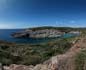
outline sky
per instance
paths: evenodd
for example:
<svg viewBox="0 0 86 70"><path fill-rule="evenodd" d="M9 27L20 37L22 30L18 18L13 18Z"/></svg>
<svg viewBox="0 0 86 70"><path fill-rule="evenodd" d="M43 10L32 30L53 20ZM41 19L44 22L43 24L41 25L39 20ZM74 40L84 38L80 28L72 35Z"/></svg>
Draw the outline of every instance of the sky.
<svg viewBox="0 0 86 70"><path fill-rule="evenodd" d="M86 27L86 0L0 0L0 29L5 29L10 28L8 29L12 28L10 29L15 28L28 28L33 27L48 26L63 27Z"/></svg>

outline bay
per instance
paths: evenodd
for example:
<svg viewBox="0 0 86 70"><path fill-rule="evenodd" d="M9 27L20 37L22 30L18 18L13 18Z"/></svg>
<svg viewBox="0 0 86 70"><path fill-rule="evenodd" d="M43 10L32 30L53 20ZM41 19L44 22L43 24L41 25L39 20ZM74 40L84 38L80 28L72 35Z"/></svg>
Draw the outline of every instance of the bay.
<svg viewBox="0 0 86 70"><path fill-rule="evenodd" d="M38 39L30 38L14 38L10 35L15 32L22 31L24 29L0 29L0 40L8 41L9 42L22 43L28 43L33 44L40 43L47 42L54 39L59 39L57 38L42 38ZM60 37L58 38L68 38L76 36L77 35L71 34L65 34Z"/></svg>

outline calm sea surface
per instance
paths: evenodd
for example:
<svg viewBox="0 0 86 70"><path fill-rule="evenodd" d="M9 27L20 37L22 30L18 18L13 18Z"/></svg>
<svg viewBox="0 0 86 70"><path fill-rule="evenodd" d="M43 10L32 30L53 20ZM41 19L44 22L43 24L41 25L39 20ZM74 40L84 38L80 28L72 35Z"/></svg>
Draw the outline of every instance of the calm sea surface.
<svg viewBox="0 0 86 70"><path fill-rule="evenodd" d="M22 31L22 29L0 29L0 40L2 40L10 42L23 43L32 43L30 44L36 43L40 43L49 41L53 39L59 39L57 38L46 38L38 39L26 38L22 39L14 38L10 35L15 32ZM76 35L70 34L66 34L60 37L61 38L68 38Z"/></svg>

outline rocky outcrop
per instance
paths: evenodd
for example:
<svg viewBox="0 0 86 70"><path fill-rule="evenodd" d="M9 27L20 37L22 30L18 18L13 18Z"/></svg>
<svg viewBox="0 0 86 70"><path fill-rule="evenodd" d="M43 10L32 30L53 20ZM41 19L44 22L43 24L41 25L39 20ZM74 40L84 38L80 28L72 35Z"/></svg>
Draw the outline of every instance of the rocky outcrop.
<svg viewBox="0 0 86 70"><path fill-rule="evenodd" d="M58 37L64 34L66 32L60 32L59 30L53 29L48 29L36 30L37 31L29 30L30 29L20 32L12 34L13 37L18 38L45 38L45 37L49 38L54 37Z"/></svg>
<svg viewBox="0 0 86 70"><path fill-rule="evenodd" d="M62 27L64 28L52 27L37 27L39 28L34 28L26 29L20 32L13 33L12 36L15 38L43 38L47 37L48 38L55 37L59 37L66 33L75 34L79 34L81 33L77 30L74 30L70 28L66 28Z"/></svg>
<svg viewBox="0 0 86 70"><path fill-rule="evenodd" d="M31 66L19 65L13 64L9 66L10 67L6 66L2 67L5 69L3 70L32 70L33 68L32 64Z"/></svg>

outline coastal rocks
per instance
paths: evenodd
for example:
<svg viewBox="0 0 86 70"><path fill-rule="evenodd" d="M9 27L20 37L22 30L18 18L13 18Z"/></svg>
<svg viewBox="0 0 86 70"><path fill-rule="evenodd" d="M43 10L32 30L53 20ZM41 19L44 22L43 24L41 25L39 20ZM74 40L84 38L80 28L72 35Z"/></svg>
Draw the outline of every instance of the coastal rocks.
<svg viewBox="0 0 86 70"><path fill-rule="evenodd" d="M15 38L29 38L29 34L24 32L18 32L20 33L15 33L11 35Z"/></svg>
<svg viewBox="0 0 86 70"><path fill-rule="evenodd" d="M59 37L65 33L66 32L62 32L58 30L54 29L49 29L37 30L36 31L30 30L29 29L27 30L20 32L12 34L13 37L16 38L45 38L45 37L49 38L54 37Z"/></svg>
<svg viewBox="0 0 86 70"><path fill-rule="evenodd" d="M42 28L43 27L40 27L36 28L26 29L20 32L13 33L11 36L15 38L49 38L56 37L60 37L66 33L73 34L77 35L75 34L79 35L80 33L80 31L76 31L78 30L74 31L72 29L68 31L68 29L66 29L62 28L64 29L53 28L55 27L51 28L53 27L47 28L48 27Z"/></svg>

